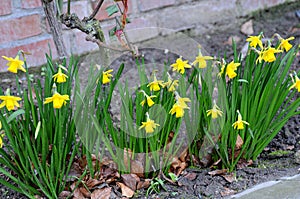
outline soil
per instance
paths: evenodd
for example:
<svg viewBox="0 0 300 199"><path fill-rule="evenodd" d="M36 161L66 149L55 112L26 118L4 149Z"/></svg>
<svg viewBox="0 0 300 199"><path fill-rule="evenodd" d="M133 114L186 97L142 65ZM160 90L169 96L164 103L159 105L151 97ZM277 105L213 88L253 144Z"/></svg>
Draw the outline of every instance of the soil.
<svg viewBox="0 0 300 199"><path fill-rule="evenodd" d="M152 194L147 197L145 195L146 192L142 190L135 195L136 198L190 198L221 198L236 193L240 192L255 185L266 181L278 179L285 176L292 176L300 173L300 161L296 161L295 153L300 150L300 114L290 120L268 146L255 163L247 168L237 169L232 174L235 180L229 183L223 176L211 176L208 172L212 170L205 168L188 168L183 172L178 181L181 186L174 185L167 183L165 184L167 191L163 190L159 193ZM296 2L255 13L251 16L248 16L236 22L227 22L230 25L222 26L220 30L215 30L200 36L196 36L193 38L204 46L209 55L217 55L226 51L228 57L233 54L230 43L231 38L234 37L237 42L238 49L242 49L245 44L244 40L248 37L240 32L240 27L245 21L252 20L255 35L263 31L266 38L270 38L274 33L278 33L285 38L292 36L296 37L291 43L296 44L300 44L300 18L296 16L295 12L300 10L300 3ZM0 185L1 198L26 198ZM294 70L299 70L300 61L300 56L298 56L293 64ZM278 153L279 149L288 153ZM186 32L192 35L194 32ZM86 66L86 63L81 64ZM214 24L217 26L220 24Z"/></svg>

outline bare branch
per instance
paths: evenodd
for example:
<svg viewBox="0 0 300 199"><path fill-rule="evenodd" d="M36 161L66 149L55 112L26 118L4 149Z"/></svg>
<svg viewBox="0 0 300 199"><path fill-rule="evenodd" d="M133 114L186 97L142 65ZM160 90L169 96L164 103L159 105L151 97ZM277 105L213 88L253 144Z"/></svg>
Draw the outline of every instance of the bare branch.
<svg viewBox="0 0 300 199"><path fill-rule="evenodd" d="M93 11L93 13L86 19L89 20L90 20L94 18L98 12L102 5L104 1L105 0L99 0L99 1L96 7Z"/></svg>
<svg viewBox="0 0 300 199"><path fill-rule="evenodd" d="M88 36L87 35L86 40L89 41L96 43L99 47L103 47L109 49L121 52L125 52L127 51L131 52L132 50L125 48L116 47L110 46L101 41L90 36Z"/></svg>

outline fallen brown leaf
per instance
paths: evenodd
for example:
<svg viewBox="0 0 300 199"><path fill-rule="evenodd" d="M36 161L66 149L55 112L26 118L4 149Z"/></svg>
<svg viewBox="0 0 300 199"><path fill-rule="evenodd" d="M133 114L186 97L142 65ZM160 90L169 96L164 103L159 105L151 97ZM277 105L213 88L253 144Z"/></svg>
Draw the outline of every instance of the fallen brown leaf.
<svg viewBox="0 0 300 199"><path fill-rule="evenodd" d="M83 196L87 198L90 198L91 197L91 193L84 187L80 187L79 189Z"/></svg>
<svg viewBox="0 0 300 199"><path fill-rule="evenodd" d="M133 197L134 193L135 192L124 184L119 182L115 183L120 187L122 192L122 196L129 197L129 198Z"/></svg>
<svg viewBox="0 0 300 199"><path fill-rule="evenodd" d="M137 184L140 180L140 178L135 174L122 174L121 177L126 186L127 186L134 191L137 189Z"/></svg>
<svg viewBox="0 0 300 199"><path fill-rule="evenodd" d="M152 179L146 179L143 181L138 182L137 186L137 190L139 190L143 188L148 188L150 186L151 180Z"/></svg>
<svg viewBox="0 0 300 199"><path fill-rule="evenodd" d="M105 187L107 188L98 189L94 191L93 192L91 195L91 199L109 199L111 194L111 189L113 188L109 187Z"/></svg>
<svg viewBox="0 0 300 199"><path fill-rule="evenodd" d="M191 181L195 179L196 179L197 175L198 174L192 172L190 173L189 173L183 177Z"/></svg>
<svg viewBox="0 0 300 199"><path fill-rule="evenodd" d="M89 179L86 183L87 187L90 189L91 189L96 186L104 182L102 181L100 181L96 179Z"/></svg>
<svg viewBox="0 0 300 199"><path fill-rule="evenodd" d="M228 182L231 183L236 180L236 179L233 174L234 173L229 173L231 174L224 174L220 175Z"/></svg>
<svg viewBox="0 0 300 199"><path fill-rule="evenodd" d="M239 134L236 141L235 147L237 150L241 149L241 148L243 144L244 143L242 138L241 138Z"/></svg>
<svg viewBox="0 0 300 199"><path fill-rule="evenodd" d="M59 198L68 198L66 197L70 196L71 192L69 191L63 191L59 194Z"/></svg>
<svg viewBox="0 0 300 199"><path fill-rule="evenodd" d="M231 195L237 192L233 190L225 187L225 190L224 191L220 191L222 192L220 193L222 197Z"/></svg>
<svg viewBox="0 0 300 199"><path fill-rule="evenodd" d="M214 170L207 173L211 175L213 176L218 175L219 175L227 173L228 169L222 169L220 170Z"/></svg>

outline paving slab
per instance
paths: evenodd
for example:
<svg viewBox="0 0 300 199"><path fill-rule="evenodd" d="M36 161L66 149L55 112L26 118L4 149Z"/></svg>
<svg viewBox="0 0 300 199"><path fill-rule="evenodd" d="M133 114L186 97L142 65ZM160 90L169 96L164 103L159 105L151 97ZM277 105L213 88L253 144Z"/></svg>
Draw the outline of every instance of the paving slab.
<svg viewBox="0 0 300 199"><path fill-rule="evenodd" d="M280 178L279 180L266 182L253 187L245 191L230 197L230 199L300 199L300 174L292 177Z"/></svg>

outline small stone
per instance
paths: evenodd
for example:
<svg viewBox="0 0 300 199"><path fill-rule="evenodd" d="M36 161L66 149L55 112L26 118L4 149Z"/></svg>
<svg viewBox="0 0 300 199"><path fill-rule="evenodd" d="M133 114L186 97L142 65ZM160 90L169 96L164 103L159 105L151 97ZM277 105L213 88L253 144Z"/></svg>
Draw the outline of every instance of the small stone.
<svg viewBox="0 0 300 199"><path fill-rule="evenodd" d="M246 22L241 26L241 32L246 35L252 35L254 32L253 28L253 24L252 20L250 20Z"/></svg>
<svg viewBox="0 0 300 199"><path fill-rule="evenodd" d="M294 158L295 163L300 164L300 150L299 150L295 153Z"/></svg>

